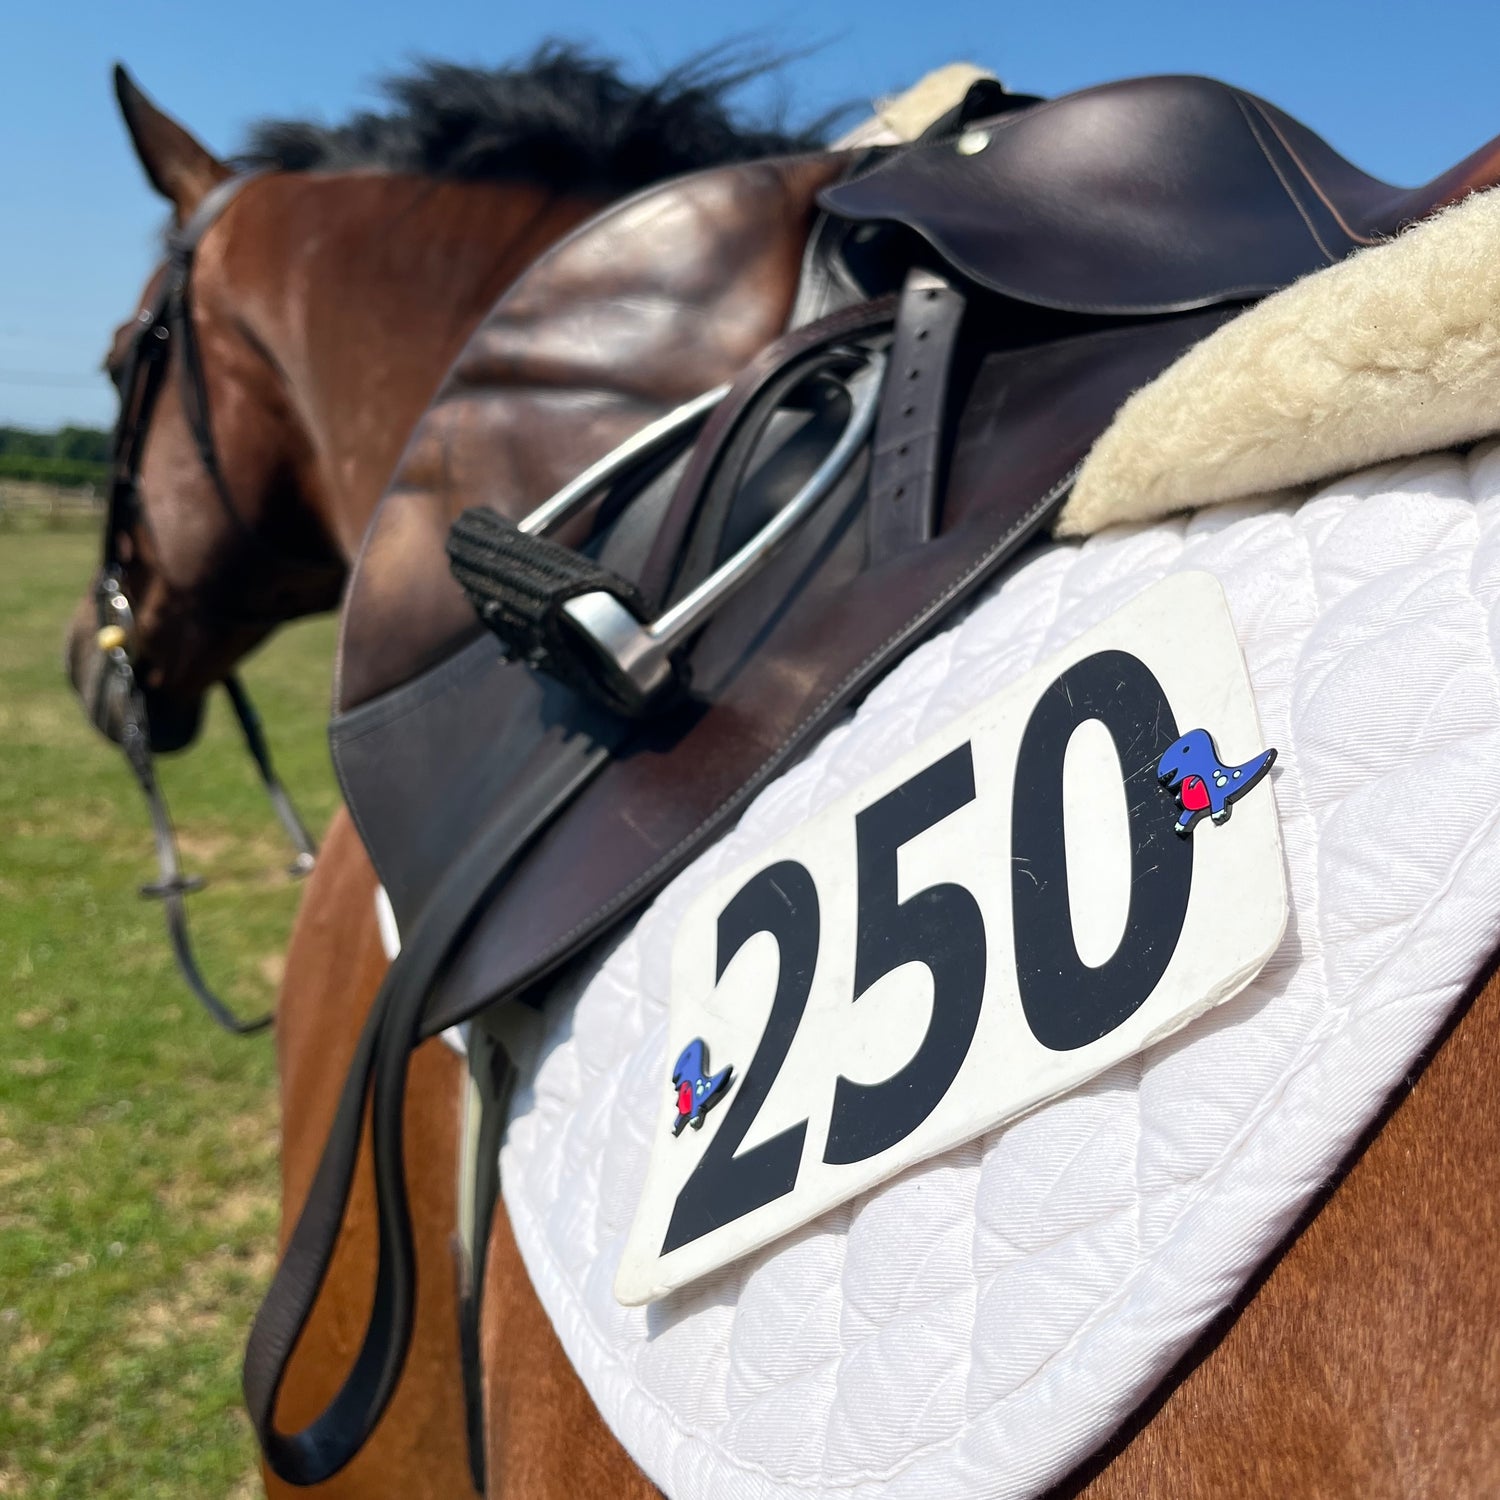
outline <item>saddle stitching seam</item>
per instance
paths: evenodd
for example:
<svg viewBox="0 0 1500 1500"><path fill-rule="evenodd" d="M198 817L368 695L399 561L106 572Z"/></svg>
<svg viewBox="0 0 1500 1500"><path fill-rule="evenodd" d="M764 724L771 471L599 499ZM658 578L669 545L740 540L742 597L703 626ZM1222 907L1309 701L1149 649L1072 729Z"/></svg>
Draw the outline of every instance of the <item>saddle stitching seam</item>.
<svg viewBox="0 0 1500 1500"><path fill-rule="evenodd" d="M1384 242L1388 237L1365 235L1352 228L1336 205L1328 198L1300 155L1259 101L1255 101L1255 110L1301 172L1305 181L1344 233L1357 244L1371 246Z"/></svg>
<svg viewBox="0 0 1500 1500"><path fill-rule="evenodd" d="M1236 90L1235 97L1249 131L1263 157L1279 181L1284 192L1306 227L1310 236L1329 264L1334 264L1339 258L1331 252L1285 173L1270 151L1251 117L1249 105ZM1300 168L1300 163L1288 149L1289 154ZM1285 142L1278 139L1285 148Z"/></svg>

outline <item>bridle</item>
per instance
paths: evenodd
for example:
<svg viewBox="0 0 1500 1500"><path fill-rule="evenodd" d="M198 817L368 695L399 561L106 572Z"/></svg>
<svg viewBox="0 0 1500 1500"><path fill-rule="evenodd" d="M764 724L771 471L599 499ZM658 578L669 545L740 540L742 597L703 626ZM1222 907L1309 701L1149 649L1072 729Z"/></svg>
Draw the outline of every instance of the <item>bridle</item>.
<svg viewBox="0 0 1500 1500"><path fill-rule="evenodd" d="M124 586L125 559L121 556L120 537L131 533L144 514L140 488L140 471L150 420L166 381L171 349L178 351L182 405L200 458L220 504L241 536L265 551L234 505L213 442L206 382L192 316L191 275L194 255L206 232L245 186L261 174L251 172L228 179L211 190L185 224L168 235L166 268L148 305L141 310L122 373L120 410L112 440L112 470L99 578L95 592L98 632L96 643L104 661L88 709L95 725L105 732L117 711L120 745L144 795L151 818L159 872L158 880L140 888L142 897L162 901L174 957L186 983L214 1020L227 1031L248 1035L269 1025L271 1014L248 1020L238 1018L208 985L194 957L188 933L185 897L203 886L204 880L181 871L173 825L156 776L146 697L136 676L137 631L133 610ZM238 676L230 674L223 682L249 751L278 818L297 852L288 872L298 878L313 869L317 849L276 774L256 710Z"/></svg>

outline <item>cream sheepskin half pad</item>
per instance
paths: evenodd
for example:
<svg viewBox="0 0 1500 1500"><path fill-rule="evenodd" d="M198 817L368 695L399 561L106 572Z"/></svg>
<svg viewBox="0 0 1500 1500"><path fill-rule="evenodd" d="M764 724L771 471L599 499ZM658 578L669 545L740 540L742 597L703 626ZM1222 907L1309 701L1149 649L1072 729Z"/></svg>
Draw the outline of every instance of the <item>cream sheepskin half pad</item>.
<svg viewBox="0 0 1500 1500"><path fill-rule="evenodd" d="M536 1289L603 1417L646 1473L675 1500L1025 1500L1062 1478L1124 1421L1275 1246L1485 965L1500 928L1500 450L1436 455L1342 479L1301 505L1254 500L1051 548L992 587L962 622L917 649L803 761L758 795L736 828L681 875L623 937L555 994L520 1076L501 1158L504 1199ZM677 924L706 881L728 872L1168 574L1207 569L1224 587L1269 743L1281 751L1272 781L1284 842L1291 915L1282 946L1248 989L1160 1044L1014 1123L918 1166L773 1245L647 1309L618 1306L611 1291L669 1082L668 975Z"/></svg>
<svg viewBox="0 0 1500 1500"><path fill-rule="evenodd" d="M954 62L935 69L902 93L877 100L871 117L845 133L832 147L837 150L896 145L916 140L926 129L962 102L970 87L981 80L994 79L995 75L969 62Z"/></svg>
<svg viewBox="0 0 1500 1500"><path fill-rule="evenodd" d="M1219 329L1130 399L1090 454L1056 528L1059 535L1082 536L1119 522L1151 520L1185 509L1323 480L1386 459L1449 447L1500 431L1500 189L1478 194L1396 238L1303 279Z"/></svg>

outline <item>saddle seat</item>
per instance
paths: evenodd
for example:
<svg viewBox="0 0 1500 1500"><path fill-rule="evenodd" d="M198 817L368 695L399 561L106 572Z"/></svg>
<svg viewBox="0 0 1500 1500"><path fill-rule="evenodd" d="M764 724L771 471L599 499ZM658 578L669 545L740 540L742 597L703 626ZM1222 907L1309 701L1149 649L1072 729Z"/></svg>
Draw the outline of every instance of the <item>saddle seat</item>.
<svg viewBox="0 0 1500 1500"><path fill-rule="evenodd" d="M916 144L822 195L825 208L852 222L897 222L917 232L958 272L997 293L1039 306L1078 313L1131 316L1163 314L1262 296L1360 247L1373 244L1471 191L1493 183L1500 172L1500 144L1493 142L1424 186L1404 190L1362 172L1301 123L1265 101L1212 79L1166 75L1107 84L1000 116L966 130L957 140Z"/></svg>

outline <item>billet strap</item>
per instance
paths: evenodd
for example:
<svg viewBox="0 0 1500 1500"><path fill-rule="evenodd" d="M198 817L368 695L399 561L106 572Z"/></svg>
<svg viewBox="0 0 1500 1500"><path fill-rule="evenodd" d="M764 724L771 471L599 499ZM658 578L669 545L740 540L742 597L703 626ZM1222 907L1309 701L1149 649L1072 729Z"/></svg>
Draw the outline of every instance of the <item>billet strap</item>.
<svg viewBox="0 0 1500 1500"><path fill-rule="evenodd" d="M244 1367L245 1401L268 1464L288 1484L315 1485L340 1471L364 1446L388 1404L408 1354L414 1314L416 1268L405 1179L403 1112L407 1072L433 981L491 889L609 759L611 743L576 731L547 746L527 783L527 797L504 799L434 889L381 985L358 1043L313 1183L249 1338ZM358 1155L367 1098L370 1102L377 1207L378 1263L374 1300L359 1351L340 1388L320 1413L302 1430L286 1434L275 1425L276 1401L291 1359L321 1291L340 1233Z"/></svg>
<svg viewBox="0 0 1500 1500"><path fill-rule="evenodd" d="M950 280L931 270L914 269L908 273L896 313L895 336L874 439L869 498L866 513L870 564L876 564L928 539L933 534L938 500L950 369L965 307L965 297Z"/></svg>

